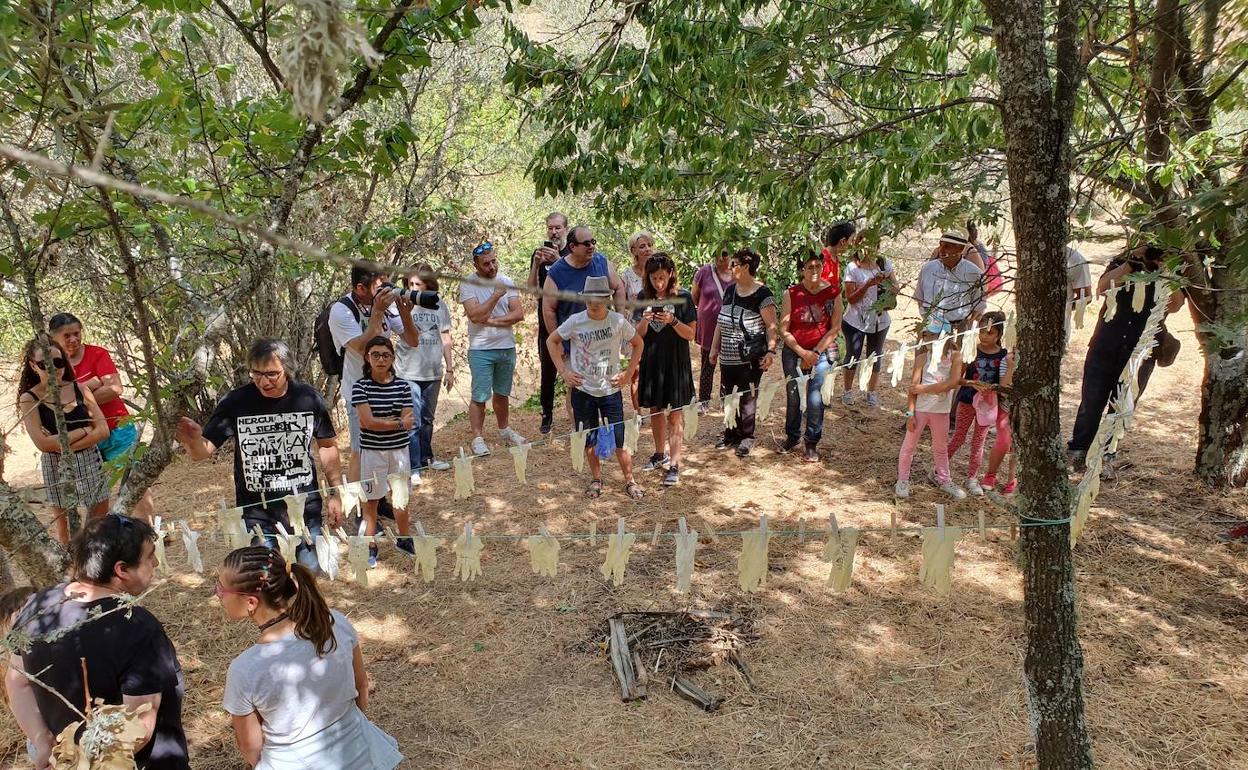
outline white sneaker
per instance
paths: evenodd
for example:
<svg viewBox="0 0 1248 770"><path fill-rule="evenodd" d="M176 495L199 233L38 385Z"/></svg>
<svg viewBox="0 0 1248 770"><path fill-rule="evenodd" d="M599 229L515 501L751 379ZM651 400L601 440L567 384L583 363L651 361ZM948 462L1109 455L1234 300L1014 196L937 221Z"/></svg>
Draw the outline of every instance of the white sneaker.
<svg viewBox="0 0 1248 770"><path fill-rule="evenodd" d="M423 482L421 475L419 471L412 471L410 479L410 486L414 488L420 486Z"/></svg>
<svg viewBox="0 0 1248 770"><path fill-rule="evenodd" d="M520 446L528 442L522 436L512 428L508 427L499 431L499 436L500 440L512 446Z"/></svg>
<svg viewBox="0 0 1248 770"><path fill-rule="evenodd" d="M451 463L444 460L432 460L429 466L432 470L439 471L451 470Z"/></svg>
<svg viewBox="0 0 1248 770"><path fill-rule="evenodd" d="M941 484L940 489L956 500L962 500L967 496L966 491L952 481Z"/></svg>
<svg viewBox="0 0 1248 770"><path fill-rule="evenodd" d="M979 497L984 495L984 490L977 478L969 478L965 485L965 490L971 495Z"/></svg>
<svg viewBox="0 0 1248 770"><path fill-rule="evenodd" d="M910 485L908 480L897 480L895 487L895 497L903 499L910 497Z"/></svg>
<svg viewBox="0 0 1248 770"><path fill-rule="evenodd" d="M471 449L474 455L481 456L488 455L490 451L487 445L482 437L475 437L471 443Z"/></svg>
<svg viewBox="0 0 1248 770"><path fill-rule="evenodd" d="M879 404L878 395L874 392L869 392L866 397L866 403L867 407L873 409L878 408Z"/></svg>
<svg viewBox="0 0 1248 770"><path fill-rule="evenodd" d="M850 390L845 390L841 395L841 401L844 406L853 406L855 403L854 391Z"/></svg>

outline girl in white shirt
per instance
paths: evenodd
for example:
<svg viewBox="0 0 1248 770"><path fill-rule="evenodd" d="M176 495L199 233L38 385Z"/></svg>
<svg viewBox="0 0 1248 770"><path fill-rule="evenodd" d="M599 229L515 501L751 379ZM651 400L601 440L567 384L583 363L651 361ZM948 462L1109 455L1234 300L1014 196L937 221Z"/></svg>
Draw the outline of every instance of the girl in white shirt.
<svg viewBox="0 0 1248 770"><path fill-rule="evenodd" d="M923 431L927 429L931 431L933 462L935 477L940 488L955 499L963 499L967 494L950 479L947 445L950 410L955 389L961 384L962 366L957 339L946 339L941 357L934 366L929 366L935 341L939 339L941 333L952 334L949 325L935 317L920 337L921 347L916 350L906 415L908 419L907 430L898 458L898 479L895 489L896 498L908 498L910 493L909 477L914 456Z"/></svg>
<svg viewBox="0 0 1248 770"><path fill-rule="evenodd" d="M247 764L259 770L392 770L403 760L395 740L364 718L369 691L357 634L345 616L329 609L310 570L297 563L288 565L278 552L263 546L253 546L232 551L223 562L215 592L230 620L249 620L259 629L258 641L232 661L226 676L224 707L232 716L236 742Z"/></svg>

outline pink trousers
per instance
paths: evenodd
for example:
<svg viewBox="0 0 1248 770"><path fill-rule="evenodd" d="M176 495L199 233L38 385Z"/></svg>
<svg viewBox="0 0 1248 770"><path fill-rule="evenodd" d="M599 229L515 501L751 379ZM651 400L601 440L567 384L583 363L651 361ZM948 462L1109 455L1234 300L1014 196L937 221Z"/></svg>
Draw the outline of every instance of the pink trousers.
<svg viewBox="0 0 1248 770"><path fill-rule="evenodd" d="M978 472L982 461L983 449L990 426L983 426L977 422L974 404L958 403L954 432L948 444L948 456L951 460L965 441L968 432L972 432L970 455L968 461L967 479L978 478ZM993 450L1003 456L1009 453L1012 442L1012 437L1009 424L1009 412L1000 407L997 411L996 426L996 434Z"/></svg>
<svg viewBox="0 0 1248 770"><path fill-rule="evenodd" d="M930 430L932 438L933 463L937 481L942 485L950 480L947 444L948 424L948 412L929 412L919 411L915 413L916 429L907 431L900 450L898 461L898 480L908 481L914 456L920 439L925 429Z"/></svg>

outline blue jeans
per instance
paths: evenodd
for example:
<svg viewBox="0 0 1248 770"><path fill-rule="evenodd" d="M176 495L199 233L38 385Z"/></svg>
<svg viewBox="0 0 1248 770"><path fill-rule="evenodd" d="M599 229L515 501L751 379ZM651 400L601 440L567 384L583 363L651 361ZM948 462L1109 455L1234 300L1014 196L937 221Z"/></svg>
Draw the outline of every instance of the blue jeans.
<svg viewBox="0 0 1248 770"><path fill-rule="evenodd" d="M417 471L427 468L433 460L432 445L433 425L441 384L440 379L430 381L411 381L414 415L416 416L415 425L409 433L409 458L412 471Z"/></svg>
<svg viewBox="0 0 1248 770"><path fill-rule="evenodd" d="M808 446L815 446L820 440L822 435L825 405L822 400L821 389L825 379L833 370L833 363L826 352L819 356L806 384L807 389L805 441ZM789 380L786 384L786 409L785 432L789 442L795 443L799 439L802 421L801 401L797 383ZM806 372L798 355L786 346L782 352L782 366L784 375L787 379L799 376L799 370Z"/></svg>
<svg viewBox="0 0 1248 770"><path fill-rule="evenodd" d="M587 450L592 449L596 444L598 425L610 425L614 435L615 445L618 451L624 447L623 404L621 392L616 391L605 396L595 396L573 388L570 398L575 422L579 429L590 429L586 441Z"/></svg>
<svg viewBox="0 0 1248 770"><path fill-rule="evenodd" d="M296 549L296 559L298 563L306 567L315 574L319 572L319 562L316 554L315 543L322 533L322 519L320 515L312 516L305 514L304 523L311 541L310 545L301 541ZM272 550L277 550L276 528L265 519L249 517L245 512L249 509L244 509L243 520L248 532L252 534L251 545L264 545ZM256 538L253 531L257 523L265 536L262 541Z"/></svg>

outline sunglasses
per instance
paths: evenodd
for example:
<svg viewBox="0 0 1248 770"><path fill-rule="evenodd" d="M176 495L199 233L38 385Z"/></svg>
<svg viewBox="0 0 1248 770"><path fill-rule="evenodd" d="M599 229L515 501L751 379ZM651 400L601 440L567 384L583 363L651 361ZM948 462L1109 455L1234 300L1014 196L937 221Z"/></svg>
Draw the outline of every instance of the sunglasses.
<svg viewBox="0 0 1248 770"><path fill-rule="evenodd" d="M54 357L53 362L56 369L64 369L66 366L66 359L59 357ZM42 360L37 360L30 362L36 367L41 370L46 370L46 363Z"/></svg>
<svg viewBox="0 0 1248 770"><path fill-rule="evenodd" d="M494 247L490 241L484 241L472 250L472 255L476 257L480 256L488 251L492 251Z"/></svg>
<svg viewBox="0 0 1248 770"><path fill-rule="evenodd" d="M592 247L596 246L596 239L592 238L584 241L572 241L571 243L574 245L583 245Z"/></svg>

